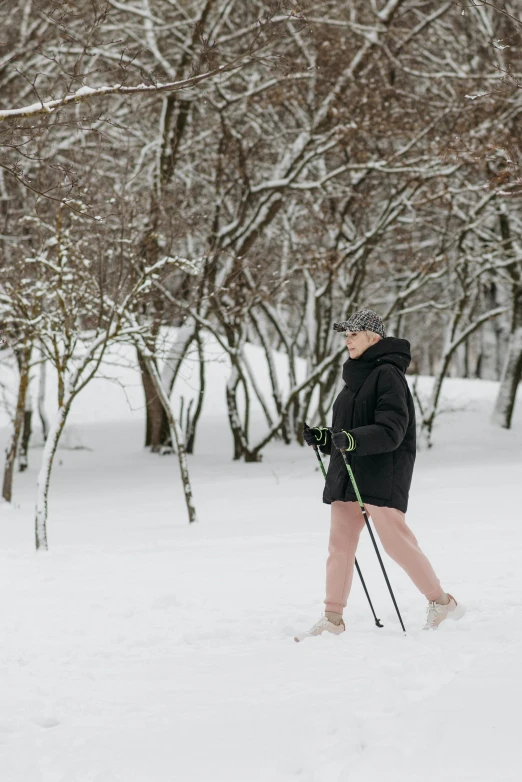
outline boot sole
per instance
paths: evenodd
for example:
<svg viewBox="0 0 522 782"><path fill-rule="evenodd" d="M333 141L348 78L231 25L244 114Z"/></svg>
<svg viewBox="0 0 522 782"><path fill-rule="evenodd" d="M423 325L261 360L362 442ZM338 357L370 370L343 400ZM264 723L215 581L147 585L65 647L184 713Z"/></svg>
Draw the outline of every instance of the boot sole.
<svg viewBox="0 0 522 782"><path fill-rule="evenodd" d="M307 638L318 637L324 633L321 633L317 635L313 635L309 633L305 633L299 636L294 636L294 641L297 643L301 642ZM337 633L325 630L324 632L337 637L338 636L342 635L342 633L346 631L344 627L343 630Z"/></svg>

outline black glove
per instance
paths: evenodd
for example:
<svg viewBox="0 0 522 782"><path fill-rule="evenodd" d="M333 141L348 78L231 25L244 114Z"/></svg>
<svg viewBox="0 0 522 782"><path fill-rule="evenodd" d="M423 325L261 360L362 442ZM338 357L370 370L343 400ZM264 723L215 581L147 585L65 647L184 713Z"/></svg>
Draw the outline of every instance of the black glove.
<svg viewBox="0 0 522 782"><path fill-rule="evenodd" d="M330 431L324 427L309 427L305 422L303 429L303 437L308 446L319 446L324 447L328 445L330 438Z"/></svg>
<svg viewBox="0 0 522 782"><path fill-rule="evenodd" d="M333 444L338 450L345 451L353 451L356 446L355 440L352 435L348 432L342 430L337 432L332 432L331 436Z"/></svg>

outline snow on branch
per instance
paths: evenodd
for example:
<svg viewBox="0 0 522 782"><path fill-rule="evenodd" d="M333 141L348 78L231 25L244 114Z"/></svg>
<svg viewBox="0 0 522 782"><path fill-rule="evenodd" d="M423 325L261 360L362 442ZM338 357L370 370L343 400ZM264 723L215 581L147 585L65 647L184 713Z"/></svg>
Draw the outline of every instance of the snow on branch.
<svg viewBox="0 0 522 782"><path fill-rule="evenodd" d="M99 99L108 95L124 95L153 94L163 92L175 92L185 90L196 86L203 82L221 74L236 70L242 67L248 62L249 52L239 56L230 62L207 72L188 78L176 81L147 85L143 83L135 86L127 86L119 84L94 88L85 85L76 91L61 98L48 101L41 101L21 108L0 110L0 122L7 119L29 117L54 113L71 104L76 104L93 99Z"/></svg>

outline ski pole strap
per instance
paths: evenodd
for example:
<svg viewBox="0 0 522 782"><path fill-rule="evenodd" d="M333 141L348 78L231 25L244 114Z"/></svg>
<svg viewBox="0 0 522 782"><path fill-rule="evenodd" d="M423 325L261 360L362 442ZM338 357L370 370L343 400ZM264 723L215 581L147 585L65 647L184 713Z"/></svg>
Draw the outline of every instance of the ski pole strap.
<svg viewBox="0 0 522 782"><path fill-rule="evenodd" d="M356 446L356 442L353 436L348 432L344 430L342 430L345 435L347 436L348 440L348 445L345 450L347 451L351 451L355 450Z"/></svg>
<svg viewBox="0 0 522 782"><path fill-rule="evenodd" d="M316 441L319 446L326 446L328 443L328 439L330 435L329 429L325 427L313 427L312 430L314 434Z"/></svg>

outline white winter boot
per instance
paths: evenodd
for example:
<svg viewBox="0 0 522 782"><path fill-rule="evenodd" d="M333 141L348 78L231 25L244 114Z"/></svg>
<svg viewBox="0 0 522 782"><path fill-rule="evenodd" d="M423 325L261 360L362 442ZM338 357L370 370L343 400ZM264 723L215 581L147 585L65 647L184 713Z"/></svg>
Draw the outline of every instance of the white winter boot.
<svg viewBox="0 0 522 782"><path fill-rule="evenodd" d="M334 635L339 635L345 631L345 624L341 617L340 623L336 624L330 621L327 616L323 616L311 629L301 634L294 637L294 642L300 642L309 637L318 636L324 632L328 632Z"/></svg>
<svg viewBox="0 0 522 782"><path fill-rule="evenodd" d="M427 609L427 619L423 630L436 630L445 619L450 618L456 621L460 619L464 614L466 609L461 603L457 603L454 597L448 593L449 603L445 605L434 602L430 602Z"/></svg>

